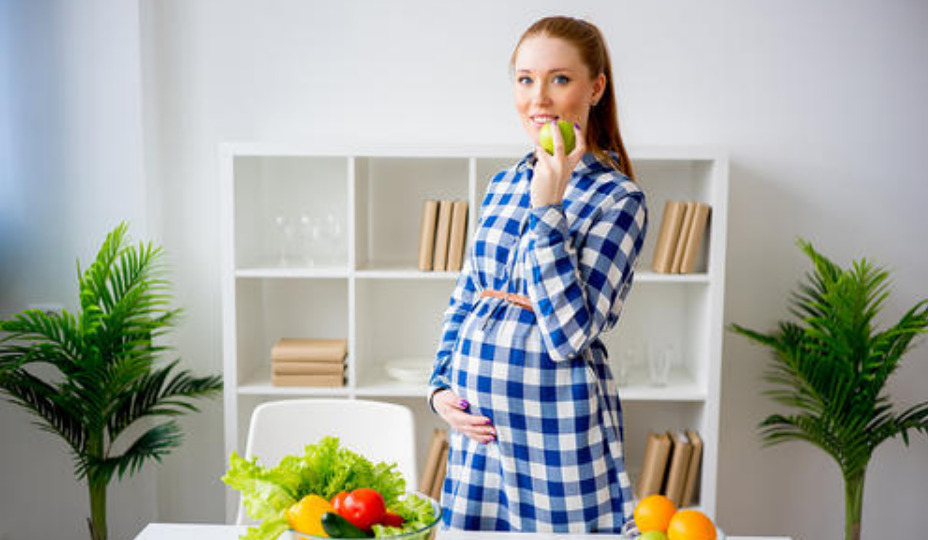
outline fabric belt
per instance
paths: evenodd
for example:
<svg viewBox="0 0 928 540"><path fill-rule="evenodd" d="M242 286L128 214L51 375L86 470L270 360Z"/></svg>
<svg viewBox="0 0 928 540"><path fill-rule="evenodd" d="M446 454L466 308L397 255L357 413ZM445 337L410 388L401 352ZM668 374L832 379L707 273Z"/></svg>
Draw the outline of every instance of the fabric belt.
<svg viewBox="0 0 928 540"><path fill-rule="evenodd" d="M502 299L512 304L527 310L533 311L530 298L526 296L503 292L501 291L484 289L481 293L482 298L490 297Z"/></svg>

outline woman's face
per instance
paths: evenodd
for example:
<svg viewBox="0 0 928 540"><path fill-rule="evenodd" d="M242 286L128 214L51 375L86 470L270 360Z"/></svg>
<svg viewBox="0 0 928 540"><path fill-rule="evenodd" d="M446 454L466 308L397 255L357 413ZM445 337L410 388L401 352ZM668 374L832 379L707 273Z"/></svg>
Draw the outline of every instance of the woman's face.
<svg viewBox="0 0 928 540"><path fill-rule="evenodd" d="M514 65L514 99L523 127L530 138L537 144L541 127L557 119L578 124L585 133L591 105L601 97L606 83L605 77L602 73L592 79L588 67L583 63L577 49L565 40L540 35L525 39L518 49Z"/></svg>

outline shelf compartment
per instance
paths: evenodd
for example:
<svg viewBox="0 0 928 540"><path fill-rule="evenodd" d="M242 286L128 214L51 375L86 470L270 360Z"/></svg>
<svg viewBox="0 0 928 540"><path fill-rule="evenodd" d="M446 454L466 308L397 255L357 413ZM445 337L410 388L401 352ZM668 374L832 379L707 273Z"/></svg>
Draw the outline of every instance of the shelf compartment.
<svg viewBox="0 0 928 540"><path fill-rule="evenodd" d="M387 269L401 266L417 268L419 242L423 204L426 199L469 201L468 191L469 163L467 158L427 158L413 159L377 157L360 157L353 160L355 222L356 226L355 249L356 268L371 270Z"/></svg>
<svg viewBox="0 0 928 540"><path fill-rule="evenodd" d="M624 401L691 402L704 402L707 398L707 391L696 382L693 376L686 368L679 366L672 368L669 377L668 383L663 386L655 386L650 383L646 365L634 366L629 374L627 384L618 387L619 397ZM617 376L615 363L613 359L613 375Z"/></svg>
<svg viewBox="0 0 928 540"><path fill-rule="evenodd" d="M705 409L701 404L677 403L627 402L623 399L624 445L624 452L627 470L633 486L637 486L640 475L645 446L649 432L673 432L689 429L695 429L706 444L714 445L714 434L708 433L704 423ZM699 476L695 498L697 506L699 503L703 475ZM706 454L709 448L705 447L701 462L702 471L705 472Z"/></svg>
<svg viewBox="0 0 928 540"><path fill-rule="evenodd" d="M419 385L399 382L388 377L385 370L386 362L399 359L421 359L423 365L431 365L439 342L444 313L455 283L449 281L433 280L417 281L413 280L366 279L356 281L356 319L355 372L358 377L356 387L357 395L424 395L425 382Z"/></svg>
<svg viewBox="0 0 928 540"><path fill-rule="evenodd" d="M348 337L348 279L236 279L237 348L239 391L266 393L260 388L270 387L270 351L279 339L286 337L305 338L335 339ZM317 390L305 388L297 390Z"/></svg>
<svg viewBox="0 0 928 540"><path fill-rule="evenodd" d="M694 201L708 204L711 208L707 226L695 264L695 273L706 273L709 266L708 256L713 234L713 213L719 206L720 193L716 190L718 182L714 179L715 169L714 162L709 160L641 160L633 163L637 180L647 197L649 216L649 232L641 255L642 267L650 269L664 213L665 203L670 200L683 202Z"/></svg>
<svg viewBox="0 0 928 540"><path fill-rule="evenodd" d="M628 297L618 324L601 338L608 351L611 368L618 381L623 362L629 366L630 384L640 389L627 395L638 399L689 400L705 399L709 390L709 368L710 288L683 282L643 282L635 285ZM673 347L676 353L671 369L671 384L666 388L647 387L649 347Z"/></svg>
<svg viewBox="0 0 928 540"><path fill-rule="evenodd" d="M234 210L235 264L237 269L252 268L285 268L336 267L347 268L348 216L348 160L343 157L276 157L238 156L234 159Z"/></svg>

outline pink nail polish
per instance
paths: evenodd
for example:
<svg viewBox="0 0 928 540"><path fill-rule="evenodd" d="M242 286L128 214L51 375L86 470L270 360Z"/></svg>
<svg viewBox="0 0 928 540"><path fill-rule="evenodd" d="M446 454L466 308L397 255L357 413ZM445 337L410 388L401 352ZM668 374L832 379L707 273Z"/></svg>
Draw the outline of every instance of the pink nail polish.
<svg viewBox="0 0 928 540"><path fill-rule="evenodd" d="M465 400L462 399L460 402L460 407L464 409L468 408L469 407L469 403Z"/></svg>
<svg viewBox="0 0 928 540"><path fill-rule="evenodd" d="M490 425L492 424L492 420L491 419L487 419L485 423L486 425Z"/></svg>

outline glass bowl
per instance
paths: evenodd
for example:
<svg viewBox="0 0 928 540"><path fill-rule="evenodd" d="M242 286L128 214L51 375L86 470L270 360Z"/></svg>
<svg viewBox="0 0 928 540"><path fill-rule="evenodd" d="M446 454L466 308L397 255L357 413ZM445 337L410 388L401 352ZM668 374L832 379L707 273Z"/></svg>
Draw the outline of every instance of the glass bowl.
<svg viewBox="0 0 928 540"><path fill-rule="evenodd" d="M432 508L433 513L431 522L425 526L418 530L409 532L401 535L374 537L377 540L427 540L435 527L441 522L441 508L439 503L432 498L420 493L414 494L421 498L428 500ZM281 540L285 539L292 540L326 540L326 538L303 533L290 529L289 536L285 535L281 536Z"/></svg>

